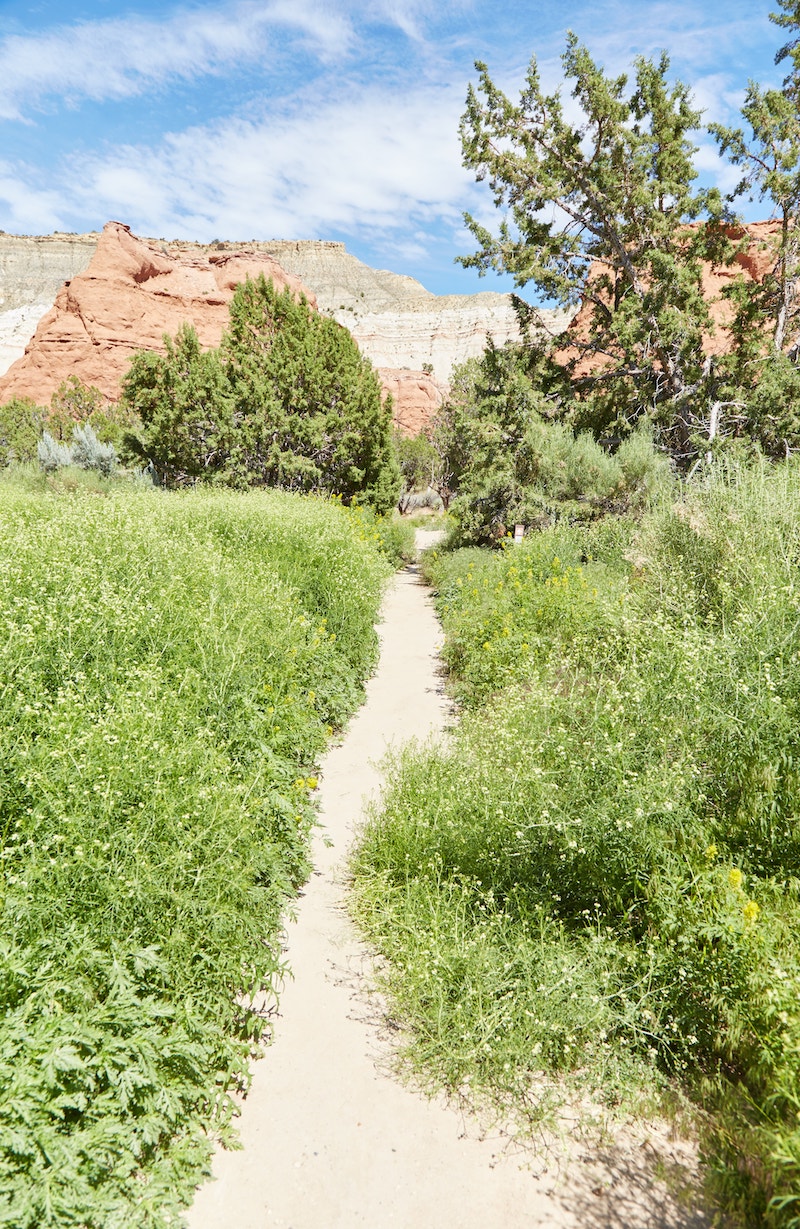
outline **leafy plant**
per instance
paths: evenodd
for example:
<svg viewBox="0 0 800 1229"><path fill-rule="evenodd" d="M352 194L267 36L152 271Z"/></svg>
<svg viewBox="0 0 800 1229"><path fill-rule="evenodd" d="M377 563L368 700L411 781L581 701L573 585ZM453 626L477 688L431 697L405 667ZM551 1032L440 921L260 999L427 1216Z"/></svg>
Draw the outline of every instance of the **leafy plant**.
<svg viewBox="0 0 800 1229"><path fill-rule="evenodd" d="M65 499L53 480L6 477L0 484L0 619L7 632L0 648L0 913L0 1221L27 1229L70 1224L100 1227L173 1225L205 1170L214 1138L232 1141L233 1093L248 1083L248 1062L266 1026L251 997L261 989L274 993L283 971L279 932L282 905L308 874L308 833L314 820L315 763L329 735L352 712L376 655L375 614L389 564L358 514L335 503L275 493L189 492L177 495L105 482L99 500L81 472Z"/></svg>
<svg viewBox="0 0 800 1229"><path fill-rule="evenodd" d="M0 462L5 466L36 461L38 443L41 438L46 421L46 411L28 398L14 398L0 407Z"/></svg>
<svg viewBox="0 0 800 1229"><path fill-rule="evenodd" d="M113 473L117 463L117 455L113 444L101 444L91 425L87 423L82 426L76 425L73 432L73 441L71 449L71 457L72 463L85 470L94 470L107 477Z"/></svg>
<svg viewBox="0 0 800 1229"><path fill-rule="evenodd" d="M696 1103L709 1184L725 1206L753 1225L794 1226L798 1223L797 1052L800 949L797 925L800 673L797 654L800 470L791 464L720 468L645 515L638 525L610 519L586 526L559 524L500 552L461 550L426 562L446 631L445 656L466 715L446 745L410 749L397 759L382 806L370 817L354 859L356 914L387 962L384 978L396 1016L407 1026L407 1056L428 1083L493 1101L537 1122L555 1096L576 1095L635 1109L654 1095Z"/></svg>

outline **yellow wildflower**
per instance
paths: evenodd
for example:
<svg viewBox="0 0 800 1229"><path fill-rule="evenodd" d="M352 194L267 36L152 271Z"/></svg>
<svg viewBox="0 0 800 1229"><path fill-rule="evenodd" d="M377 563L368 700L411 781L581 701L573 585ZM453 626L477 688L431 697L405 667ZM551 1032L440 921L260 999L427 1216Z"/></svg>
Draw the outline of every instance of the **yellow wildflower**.
<svg viewBox="0 0 800 1229"><path fill-rule="evenodd" d="M754 900L748 900L743 909L743 914L746 922L749 923L755 922L759 915L760 911L759 905Z"/></svg>
<svg viewBox="0 0 800 1229"><path fill-rule="evenodd" d="M741 889L744 877L742 871L737 868L732 868L728 874L728 882L731 888L735 890Z"/></svg>
<svg viewBox="0 0 800 1229"><path fill-rule="evenodd" d="M717 856L718 852L717 845L713 844L708 845L705 851L705 856L709 861L713 861Z"/></svg>

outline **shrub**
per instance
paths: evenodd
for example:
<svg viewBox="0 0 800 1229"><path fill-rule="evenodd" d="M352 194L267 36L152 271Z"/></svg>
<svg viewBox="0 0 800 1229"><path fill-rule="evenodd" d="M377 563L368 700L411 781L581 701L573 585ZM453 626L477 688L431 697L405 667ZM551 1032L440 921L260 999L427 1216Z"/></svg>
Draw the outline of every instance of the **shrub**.
<svg viewBox="0 0 800 1229"><path fill-rule="evenodd" d="M117 463L117 455L113 444L101 444L90 424L82 426L75 426L73 433L73 441L71 451L72 463L85 470L94 470L107 477L113 473Z"/></svg>
<svg viewBox="0 0 800 1229"><path fill-rule="evenodd" d="M44 431L42 437L37 446L39 465L44 472L50 474L55 473L58 469L72 464L72 449L56 441L48 431Z"/></svg>
<svg viewBox="0 0 800 1229"><path fill-rule="evenodd" d="M375 615L388 565L347 512L329 502L269 493L165 493L109 486L103 500L84 492L84 474L67 499L6 477L0 485L0 619L8 632L0 646L0 915L0 1221L23 1229L65 1225L173 1226L205 1167L213 1138L231 1139L232 1093L248 1084L248 1062L267 1021L251 1004L259 988L272 991L284 969L279 930L282 904L308 874L308 833L313 820L314 766L330 732L353 710L376 656Z"/></svg>
<svg viewBox="0 0 800 1229"><path fill-rule="evenodd" d="M428 563L446 630L445 655L468 713L446 746L408 751L396 765L382 808L369 822L356 857L356 910L373 941L390 961L386 976L398 1013L409 1026L409 1055L429 1081L512 1099L521 1115L535 1114L544 1072L573 1073L580 1093L629 1100L669 1087L701 1106L702 1146L717 1193L750 1224L798 1224L797 1039L800 1034L797 884L800 880L797 611L800 606L800 466L716 470L646 516L635 530L616 521L581 527L560 524L501 552L461 551Z"/></svg>
<svg viewBox="0 0 800 1229"><path fill-rule="evenodd" d="M46 411L28 398L14 398L0 407L0 463L5 466L35 462L37 458L38 446L46 421Z"/></svg>
<svg viewBox="0 0 800 1229"><path fill-rule="evenodd" d="M196 334L187 325L172 342L165 338L166 355L136 354L123 384L123 402L140 416L145 427L133 442L141 457L150 461L168 486L211 480L234 486L273 486L295 491L337 493L347 500L357 496L384 513L394 505L399 489L399 475L391 434L391 407L382 403L379 383L370 363L361 356L350 334L331 319L313 311L304 299L296 303L289 290L280 293L262 277L238 285L230 305L230 325L219 351L201 351Z"/></svg>

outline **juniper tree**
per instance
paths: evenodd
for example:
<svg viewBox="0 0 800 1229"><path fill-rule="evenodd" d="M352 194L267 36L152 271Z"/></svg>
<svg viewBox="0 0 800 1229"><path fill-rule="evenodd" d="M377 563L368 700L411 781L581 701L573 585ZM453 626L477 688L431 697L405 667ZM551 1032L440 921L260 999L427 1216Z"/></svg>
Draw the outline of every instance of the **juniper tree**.
<svg viewBox="0 0 800 1229"><path fill-rule="evenodd" d="M361 356L348 331L262 277L238 285L230 305L230 323L219 350L202 351L195 332L186 325L173 342L165 338L166 354L139 353L123 382L125 402L138 413L145 427L138 437L138 455L151 461L168 486L209 479L235 486L278 486L288 490L336 492L348 500L358 495L383 512L391 509L399 492L399 474L391 433L391 405L382 401L380 384L370 362Z"/></svg>
<svg viewBox="0 0 800 1229"><path fill-rule="evenodd" d="M230 393L224 370L216 350L203 351L194 327L183 325L174 340L164 335L165 354L146 351L136 352L122 382L123 402L138 415L142 423L141 431L127 437L127 443L140 459L151 464L161 480L168 486L180 486L226 476L231 447L233 417Z"/></svg>
<svg viewBox="0 0 800 1229"><path fill-rule="evenodd" d="M478 62L479 84L470 87L461 129L464 164L491 185L496 206L509 212L494 234L467 214L466 223L478 241L479 251L461 260L465 266L511 273L520 288L532 282L543 296L566 306L582 303L584 326L564 360L572 370L577 397L592 399L596 430L609 425L620 412L623 431L644 414L659 422L675 454L689 456L696 431L704 430L713 374L703 349L703 336L712 327L701 285L702 261L725 248L724 234L714 223L723 209L717 192L696 191L693 135L701 121L684 84L668 80L669 59L636 59L634 78L607 76L571 33L562 60L579 116L572 122L559 92L545 93L534 56L517 105L493 83L485 64Z"/></svg>
<svg viewBox="0 0 800 1229"><path fill-rule="evenodd" d="M400 478L392 440L391 404L383 402L378 378L369 361L362 356L349 332L330 318L312 310L304 298L296 301L288 289L280 292L262 276L238 285L230 306L230 325L221 347L235 408L235 437L231 465L250 482L304 491L331 490L348 499L359 495L381 511L389 511L399 494Z"/></svg>
<svg viewBox="0 0 800 1229"><path fill-rule="evenodd" d="M728 199L732 206L740 196L769 203L777 226L772 234L762 232L758 241L767 271L756 285L739 279L726 291L735 311L731 331L733 346L728 363L731 398L738 398L741 411L741 430L758 441L768 453L783 454L800 441L800 413L796 407L800 376L796 366L800 352L800 238L797 227L800 204L800 41L796 36L777 51L776 62L790 61L792 66L781 89L765 88L750 80L741 112L745 127L710 125L723 154L742 170L742 177ZM781 13L769 15L778 26L797 32L800 28L800 1L779 0ZM745 229L744 245L754 242Z"/></svg>

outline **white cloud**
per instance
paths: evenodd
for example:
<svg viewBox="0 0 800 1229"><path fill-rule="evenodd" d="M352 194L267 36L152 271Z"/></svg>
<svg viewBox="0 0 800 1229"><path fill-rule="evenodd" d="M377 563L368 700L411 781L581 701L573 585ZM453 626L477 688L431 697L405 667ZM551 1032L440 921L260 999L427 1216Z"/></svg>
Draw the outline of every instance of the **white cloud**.
<svg viewBox="0 0 800 1229"><path fill-rule="evenodd" d="M5 225L11 229L11 233L33 234L50 232L61 225L63 199L57 191L37 189L26 181L27 168L15 167L5 162L0 162L0 201Z"/></svg>
<svg viewBox="0 0 800 1229"><path fill-rule="evenodd" d="M309 237L394 229L410 235L442 220L453 221L459 217L473 179L461 168L457 126L462 104L459 89L423 87L400 95L374 86L348 97L345 89L334 99L308 98L256 120L237 118L167 136L157 150L125 146L102 159L90 156L64 186L72 211L84 213L88 209L128 221L137 229L164 236L225 237Z"/></svg>
<svg viewBox="0 0 800 1229"><path fill-rule="evenodd" d="M306 40L320 58L327 60L344 52L354 38L348 21L340 15L309 0L279 0L263 5L246 0L214 7L175 9L160 22L136 16L57 27L38 35L10 36L0 42L0 118L20 119L31 106L46 96L61 95L73 101L83 97L97 100L130 98L158 85L227 72L236 64L263 60L269 45L269 33L280 27L289 28Z"/></svg>

